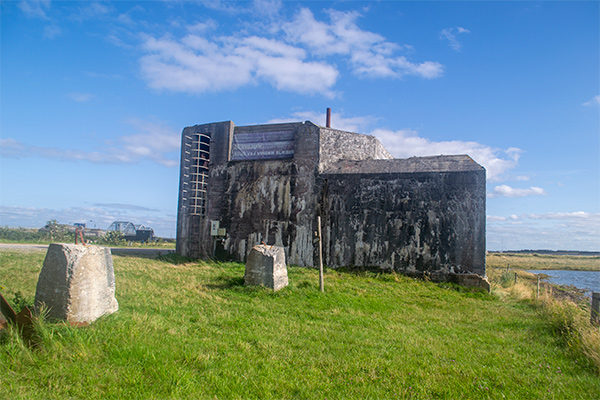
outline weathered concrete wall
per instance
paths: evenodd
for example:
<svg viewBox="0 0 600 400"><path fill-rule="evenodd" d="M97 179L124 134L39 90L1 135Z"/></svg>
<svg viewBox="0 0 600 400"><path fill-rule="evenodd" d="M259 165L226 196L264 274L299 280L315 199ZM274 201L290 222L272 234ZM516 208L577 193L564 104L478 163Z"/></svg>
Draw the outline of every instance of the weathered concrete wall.
<svg viewBox="0 0 600 400"><path fill-rule="evenodd" d="M234 129L234 125L232 121L192 126L184 129L182 135L182 150L180 168L180 183L177 228L176 250L177 254L198 258L213 256L213 239L210 235L210 220L220 220L223 195L226 189L225 184L227 173L227 165L230 156L232 136ZM209 162L210 174L208 189L206 215L190 215L185 207L182 200L187 178L185 169L184 154L186 135L191 135L197 133L201 133L210 135L210 158Z"/></svg>
<svg viewBox="0 0 600 400"><path fill-rule="evenodd" d="M485 275L485 171L431 172L393 173L388 172L378 173L371 172L365 167L362 174L348 173L330 173L321 175L320 179L323 185L321 207L324 223L325 261L330 267L347 266L378 266L399 271L433 271L462 273L469 272Z"/></svg>
<svg viewBox="0 0 600 400"><path fill-rule="evenodd" d="M270 132L285 131L290 130L294 131L300 127L303 123L282 123L280 124L271 124L240 126L235 127L234 134L241 133L255 133Z"/></svg>
<svg viewBox="0 0 600 400"><path fill-rule="evenodd" d="M211 133L209 202L206 217L190 216L179 210L177 248L179 254L195 257L213 257L216 240L210 234L210 220L218 221L227 234L222 242L223 252L234 260L245 261L251 248L262 243L284 247L289 264L316 266L313 238L317 215L322 215L326 265L333 266L375 266L407 272L473 273L485 275L485 170L467 156L416 157L404 160L395 160L376 138L317 126L308 121L303 123L234 127L232 122L200 125L186 129ZM289 132L294 131L293 158L264 160L230 159L232 137L234 133Z"/></svg>
<svg viewBox="0 0 600 400"><path fill-rule="evenodd" d="M225 248L233 259L244 262L251 248L264 242L269 245L281 246L285 248L287 261L292 264L312 266L314 262L314 246L312 240L313 222L319 191L315 186L318 144L318 127L311 124L301 124L296 126L294 158L289 160L247 161L231 162L227 169L227 188L224 198L221 226L226 227L228 233L225 243Z"/></svg>
<svg viewBox="0 0 600 400"><path fill-rule="evenodd" d="M296 217L299 205L292 194L295 190L297 177L293 161L251 161L247 162L234 162L227 170L227 190L223 201L224 209L223 217L220 222L221 226L226 227L228 234L224 246L234 259L241 261L245 260L251 248L262 242L272 245L285 247L288 251L296 232Z"/></svg>
<svg viewBox="0 0 600 400"><path fill-rule="evenodd" d="M476 163L473 159L466 155L451 155L447 156L412 157L407 159L377 160L378 159L358 160L344 160L329 164L323 172L329 174L350 174L373 173L406 173L429 172L449 172L484 171L483 167Z"/></svg>
<svg viewBox="0 0 600 400"><path fill-rule="evenodd" d="M340 160L358 160L381 159L393 159L393 157L383 146L378 139L372 136L336 130L329 128L321 128L319 148L319 168L321 172L334 163Z"/></svg>

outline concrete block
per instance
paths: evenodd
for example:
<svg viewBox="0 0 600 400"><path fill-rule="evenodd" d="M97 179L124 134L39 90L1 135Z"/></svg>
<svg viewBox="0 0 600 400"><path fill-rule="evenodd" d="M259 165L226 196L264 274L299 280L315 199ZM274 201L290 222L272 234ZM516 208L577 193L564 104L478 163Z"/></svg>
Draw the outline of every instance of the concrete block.
<svg viewBox="0 0 600 400"><path fill-rule="evenodd" d="M109 248L71 244L50 244L43 265L37 284L35 300L36 308L43 302L49 309L48 317L78 323L87 323L92 322L103 315L113 313L118 310L118 305L115 295L115 280L111 253Z"/></svg>
<svg viewBox="0 0 600 400"><path fill-rule="evenodd" d="M489 293L491 290L490 284L487 278L474 274L456 274L454 275L456 278L458 286L459 285L467 287L474 287L482 289Z"/></svg>
<svg viewBox="0 0 600 400"><path fill-rule="evenodd" d="M263 245L259 245L252 248L247 259L244 280L246 285L261 285L276 291L288 285L287 267L285 261L285 253L283 247Z"/></svg>

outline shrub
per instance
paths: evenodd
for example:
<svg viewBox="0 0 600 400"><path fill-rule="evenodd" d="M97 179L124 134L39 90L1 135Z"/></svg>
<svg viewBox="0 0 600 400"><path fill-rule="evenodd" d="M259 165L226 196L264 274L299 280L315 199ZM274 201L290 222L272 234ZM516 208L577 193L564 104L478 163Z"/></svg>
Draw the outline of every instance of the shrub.
<svg viewBox="0 0 600 400"><path fill-rule="evenodd" d="M45 239L47 235L36 230L22 228L18 228L0 227L0 239L9 241L20 242L24 242L28 241L37 242L41 241Z"/></svg>
<svg viewBox="0 0 600 400"><path fill-rule="evenodd" d="M125 244L125 239L123 233L119 231L108 231L101 240L103 244L108 245L116 246Z"/></svg>
<svg viewBox="0 0 600 400"><path fill-rule="evenodd" d="M30 298L27 298L21 291L17 291L16 293L15 291L14 297L12 301L12 306L16 313L20 312L23 308L27 307L33 310L34 301Z"/></svg>

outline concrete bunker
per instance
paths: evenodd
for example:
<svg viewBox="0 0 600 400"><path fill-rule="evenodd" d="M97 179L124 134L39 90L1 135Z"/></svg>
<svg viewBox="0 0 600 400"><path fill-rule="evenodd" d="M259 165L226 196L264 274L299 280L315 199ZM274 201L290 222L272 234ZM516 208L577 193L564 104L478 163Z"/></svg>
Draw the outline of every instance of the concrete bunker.
<svg viewBox="0 0 600 400"><path fill-rule="evenodd" d="M469 273L485 277L485 169L466 155L459 155L394 159L375 137L318 126L308 121L295 123L237 126L231 121L191 126L183 129L177 231L177 254L198 258L226 258L244 262L253 247L262 243L283 247L289 264L312 267L316 265L316 250L313 237L319 215L322 220L324 263L330 267L373 267L407 273L425 273L443 275Z"/></svg>

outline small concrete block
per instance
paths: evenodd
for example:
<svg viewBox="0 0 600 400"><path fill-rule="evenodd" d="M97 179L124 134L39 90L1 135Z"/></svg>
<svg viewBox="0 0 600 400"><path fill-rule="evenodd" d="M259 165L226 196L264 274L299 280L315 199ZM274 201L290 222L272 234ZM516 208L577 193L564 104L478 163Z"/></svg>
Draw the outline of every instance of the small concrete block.
<svg viewBox="0 0 600 400"><path fill-rule="evenodd" d="M459 285L467 287L474 287L483 289L489 293L491 289L489 281L485 278L475 274L457 274L458 282Z"/></svg>
<svg viewBox="0 0 600 400"><path fill-rule="evenodd" d="M263 245L259 245L252 248L247 259L244 280L246 285L261 285L276 291L288 285L288 279L284 248L280 247Z"/></svg>
<svg viewBox="0 0 600 400"><path fill-rule="evenodd" d="M36 289L35 303L38 308L43 302L49 309L48 317L75 323L87 323L92 322L103 315L113 313L118 310L118 305L115 295L115 284L114 271L110 249L105 247L70 244L50 244L41 270Z"/></svg>

